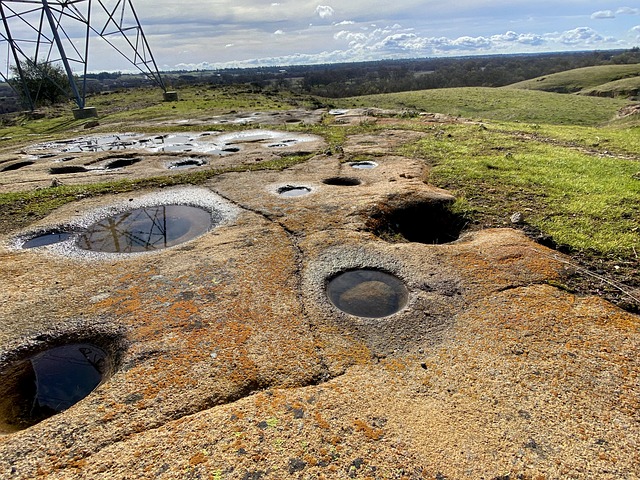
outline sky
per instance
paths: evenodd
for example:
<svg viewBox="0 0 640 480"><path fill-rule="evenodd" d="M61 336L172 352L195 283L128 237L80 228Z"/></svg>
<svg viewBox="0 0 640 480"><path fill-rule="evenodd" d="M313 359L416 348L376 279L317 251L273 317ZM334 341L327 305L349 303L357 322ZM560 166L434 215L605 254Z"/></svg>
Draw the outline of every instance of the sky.
<svg viewBox="0 0 640 480"><path fill-rule="evenodd" d="M277 0L131 0L160 70L183 70L367 61L385 59L588 50L605 50L640 46L640 7L637 2L573 0L494 0L482 1L460 0ZM101 41L91 39L88 65L90 71L129 71L131 65ZM117 4L116 0L103 0L105 4ZM77 38L74 43L81 45L83 39Z"/></svg>
<svg viewBox="0 0 640 480"><path fill-rule="evenodd" d="M637 3L623 3L619 1L549 0L526 1L502 0L481 1L459 0L348 0L323 2L299 0L181 0L134 0L134 4L160 69L204 69L220 67L249 67L267 65L310 64L425 57L628 48L640 45L640 9Z"/></svg>

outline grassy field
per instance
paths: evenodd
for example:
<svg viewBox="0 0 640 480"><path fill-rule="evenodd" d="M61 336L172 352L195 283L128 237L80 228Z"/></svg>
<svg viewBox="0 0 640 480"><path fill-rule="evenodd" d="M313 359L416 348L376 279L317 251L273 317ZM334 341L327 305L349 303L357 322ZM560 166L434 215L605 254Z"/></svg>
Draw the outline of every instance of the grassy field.
<svg viewBox="0 0 640 480"><path fill-rule="evenodd" d="M600 91L613 91L616 86L610 84L624 79L623 83L616 85L627 89L640 86L640 64L633 64L629 65L608 65L580 68L528 80L510 85L504 89L523 89L562 93L575 93L594 94ZM606 84L610 85L604 90L600 90Z"/></svg>
<svg viewBox="0 0 640 480"><path fill-rule="evenodd" d="M484 88L454 88L353 97L333 102L343 107L361 107L374 105L381 108L393 108L441 113L479 120L489 120L540 124L594 126L604 124L614 119L619 109L629 103L625 100L567 95L531 90Z"/></svg>

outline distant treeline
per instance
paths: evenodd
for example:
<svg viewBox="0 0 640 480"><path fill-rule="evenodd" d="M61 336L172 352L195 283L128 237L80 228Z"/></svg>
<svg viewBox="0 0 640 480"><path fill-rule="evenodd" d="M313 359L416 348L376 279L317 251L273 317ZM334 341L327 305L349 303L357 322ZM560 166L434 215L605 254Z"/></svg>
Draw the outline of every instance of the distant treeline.
<svg viewBox="0 0 640 480"><path fill-rule="evenodd" d="M640 63L640 47L629 50L513 55L500 55L467 57L415 59L319 65L275 67L189 72L171 72L166 74L170 84L177 86L188 84L217 84L224 85L244 83L263 88L285 88L296 92L334 98L427 89L476 86L497 87L541 76L577 68L600 65Z"/></svg>

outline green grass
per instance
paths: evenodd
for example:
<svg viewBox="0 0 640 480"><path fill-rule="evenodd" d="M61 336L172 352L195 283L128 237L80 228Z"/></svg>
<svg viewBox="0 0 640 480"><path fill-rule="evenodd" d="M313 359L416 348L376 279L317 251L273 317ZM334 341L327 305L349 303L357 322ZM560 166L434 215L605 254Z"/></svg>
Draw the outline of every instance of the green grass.
<svg viewBox="0 0 640 480"><path fill-rule="evenodd" d="M591 155L575 149L515 136L509 132L466 125L437 126L423 140L405 148L405 153L424 158L433 165L429 179L431 183L452 190L460 199L460 203L467 212L477 216L487 216L508 222L509 216L516 211L524 212L527 222L553 238L555 242L566 246L573 250L587 250L599 254L632 257L640 247L640 181L637 177L640 167L639 162Z"/></svg>
<svg viewBox="0 0 640 480"><path fill-rule="evenodd" d="M622 79L604 83L592 88L586 88L578 92L582 95L602 96L613 97L623 97L638 96L638 92L640 91L640 75L635 77Z"/></svg>
<svg viewBox="0 0 640 480"><path fill-rule="evenodd" d="M574 93L582 91L586 89L596 90L599 86L623 79L629 79L633 82L632 77L635 77L636 86L640 75L640 64L633 64L631 65L608 65L579 68L540 77L520 82L504 87L506 89L516 89L539 90L562 93Z"/></svg>
<svg viewBox="0 0 640 480"><path fill-rule="evenodd" d="M371 106L432 112L464 117L472 119L544 124L592 126L601 125L614 119L619 109L629 102L618 99L576 96L529 90L482 88L454 88L353 97L333 101L339 106L346 107Z"/></svg>

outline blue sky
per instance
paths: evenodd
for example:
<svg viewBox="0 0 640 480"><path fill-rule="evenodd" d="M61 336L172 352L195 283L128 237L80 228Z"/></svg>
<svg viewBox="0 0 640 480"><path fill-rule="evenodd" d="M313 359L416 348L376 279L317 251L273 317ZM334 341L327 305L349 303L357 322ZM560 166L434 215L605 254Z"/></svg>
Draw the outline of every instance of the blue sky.
<svg viewBox="0 0 640 480"><path fill-rule="evenodd" d="M640 7L623 1L545 0L530 1L510 0L473 1L469 0L343 0L339 2L331 0L132 0L159 68L165 70L347 62L383 59L579 50L602 50L640 46ZM92 39L89 60L90 71L114 70L131 71L130 65L102 42ZM83 45L83 29L69 29L79 36L71 40L77 45ZM105 0L106 4L116 4L116 0Z"/></svg>

